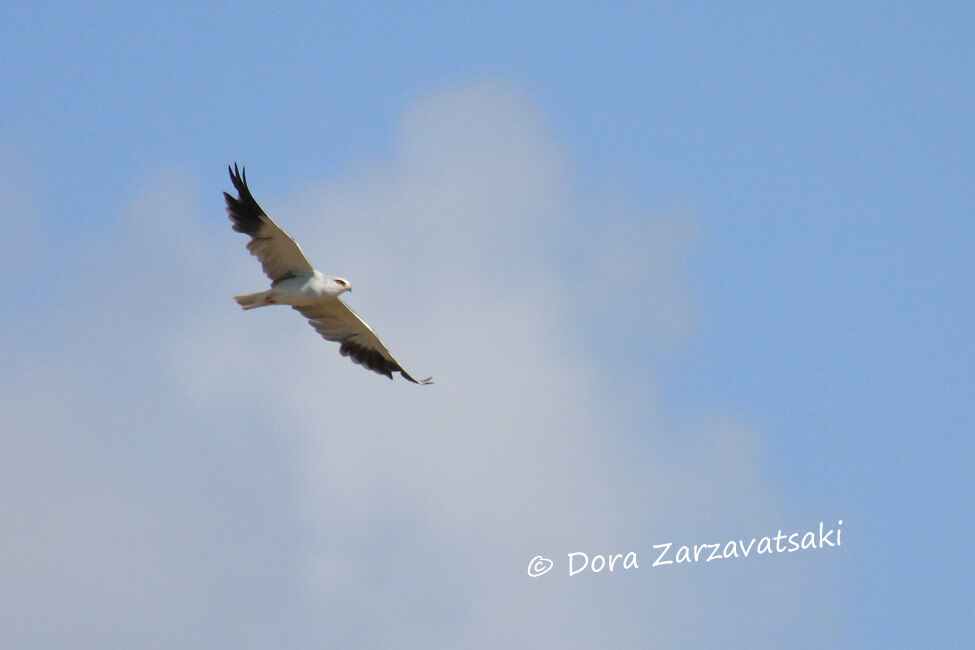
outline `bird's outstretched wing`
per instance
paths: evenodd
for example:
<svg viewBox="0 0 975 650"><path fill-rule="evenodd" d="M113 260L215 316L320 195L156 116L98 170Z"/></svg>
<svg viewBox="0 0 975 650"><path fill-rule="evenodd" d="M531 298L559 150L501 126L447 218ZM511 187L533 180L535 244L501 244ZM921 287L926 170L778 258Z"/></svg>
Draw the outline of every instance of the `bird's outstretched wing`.
<svg viewBox="0 0 975 650"><path fill-rule="evenodd" d="M231 180L239 196L235 198L225 192L226 208L235 230L250 236L251 240L247 245L248 250L260 260L265 273L272 281L272 286L285 279L313 273L314 269L305 257L298 244L265 213L252 196L247 186L245 173L239 171L235 162L233 169L228 167Z"/></svg>
<svg viewBox="0 0 975 650"><path fill-rule="evenodd" d="M376 335L374 331L340 300L336 299L310 306L292 307L309 319L309 323L327 340L339 342L341 354L350 358L353 362L392 379L392 372L399 372L405 379L418 384L432 384L432 377L417 381L405 371L389 352Z"/></svg>

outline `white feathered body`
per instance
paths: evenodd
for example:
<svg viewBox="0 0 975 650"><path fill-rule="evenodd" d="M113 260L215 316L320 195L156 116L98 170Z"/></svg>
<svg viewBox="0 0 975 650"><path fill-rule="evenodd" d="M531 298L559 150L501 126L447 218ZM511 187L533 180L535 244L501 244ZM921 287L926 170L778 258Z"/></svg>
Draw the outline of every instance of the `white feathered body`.
<svg viewBox="0 0 975 650"><path fill-rule="evenodd" d="M268 305L279 304L300 307L315 305L336 299L348 289L341 285L332 278L325 276L316 270L311 274L284 279L274 285L270 290L241 296L236 296L235 299L245 310Z"/></svg>

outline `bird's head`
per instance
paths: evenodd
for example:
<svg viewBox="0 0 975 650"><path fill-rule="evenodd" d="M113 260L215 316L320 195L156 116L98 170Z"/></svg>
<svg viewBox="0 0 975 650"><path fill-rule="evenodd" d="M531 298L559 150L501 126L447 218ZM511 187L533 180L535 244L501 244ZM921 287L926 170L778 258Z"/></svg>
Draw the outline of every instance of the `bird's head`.
<svg viewBox="0 0 975 650"><path fill-rule="evenodd" d="M351 285L348 280L338 277L333 277L329 279L335 288L336 296L347 291L351 291Z"/></svg>

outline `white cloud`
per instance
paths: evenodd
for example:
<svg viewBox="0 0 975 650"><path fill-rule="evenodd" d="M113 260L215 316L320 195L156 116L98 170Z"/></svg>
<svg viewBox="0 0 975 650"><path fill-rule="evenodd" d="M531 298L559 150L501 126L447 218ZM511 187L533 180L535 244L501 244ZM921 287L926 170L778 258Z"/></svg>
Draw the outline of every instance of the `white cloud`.
<svg viewBox="0 0 975 650"><path fill-rule="evenodd" d="M565 154L530 101L508 86L494 82L430 95L407 111L394 153L273 205L255 167L248 170L252 189L323 270L348 276L356 289L348 299L414 375L434 374L437 384L424 388L377 377L349 364L288 309L239 312L229 295L261 288L265 281L221 215L201 215L189 180L167 172L136 196L118 234L98 233L84 249L85 271L70 280L73 299L44 307L44 323L27 342L32 350L8 374L0 407L14 427L4 469L15 504L7 518L32 522L3 545L25 559L2 577L7 585L39 584L60 592L59 612L40 613L40 596L0 615L0 638L17 646L55 646L65 638L123 646L147 628L158 645L260 647L282 640L346 647L594 647L817 644L828 637L834 610L820 601L829 585L818 557L770 557L709 566L649 569L651 544L765 534L768 527L799 525L763 469L761 436L738 419L721 415L669 417L651 392L628 413L611 412L600 399L621 384L644 383L638 366L598 367L586 337L594 321L634 290L653 313L624 312L626 319L647 319L648 349L681 340L694 321L682 268L694 225L680 218L652 219L634 231L610 221L590 253L567 276L557 264L563 216L585 220ZM565 577L566 552L640 552L640 572ZM535 553L555 559L553 574L531 581L524 572ZM645 441L615 431L620 421L646 419ZM35 612L36 627L21 634L13 622L25 608ZM52 323L67 309L72 327ZM623 336L640 329L626 322Z"/></svg>

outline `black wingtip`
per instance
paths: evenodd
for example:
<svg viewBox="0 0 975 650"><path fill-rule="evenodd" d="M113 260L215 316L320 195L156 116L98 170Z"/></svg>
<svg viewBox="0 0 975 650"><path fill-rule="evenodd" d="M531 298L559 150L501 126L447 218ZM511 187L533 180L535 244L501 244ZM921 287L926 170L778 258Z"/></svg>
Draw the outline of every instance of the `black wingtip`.
<svg viewBox="0 0 975 650"><path fill-rule="evenodd" d="M247 186L245 168L239 168L236 161L231 168L228 164L228 170L231 181L239 196L235 198L224 192L225 201L227 206L227 211L233 223L233 229L239 232L247 234L253 237L257 236L263 226L263 211L254 199Z"/></svg>
<svg viewBox="0 0 975 650"><path fill-rule="evenodd" d="M232 168L228 165L228 170L232 183L239 193L248 192L246 180L246 168L238 168L238 164L235 162Z"/></svg>
<svg viewBox="0 0 975 650"><path fill-rule="evenodd" d="M401 376L413 383L420 385L433 385L432 376L421 380L416 380L405 371L401 370L400 371Z"/></svg>

